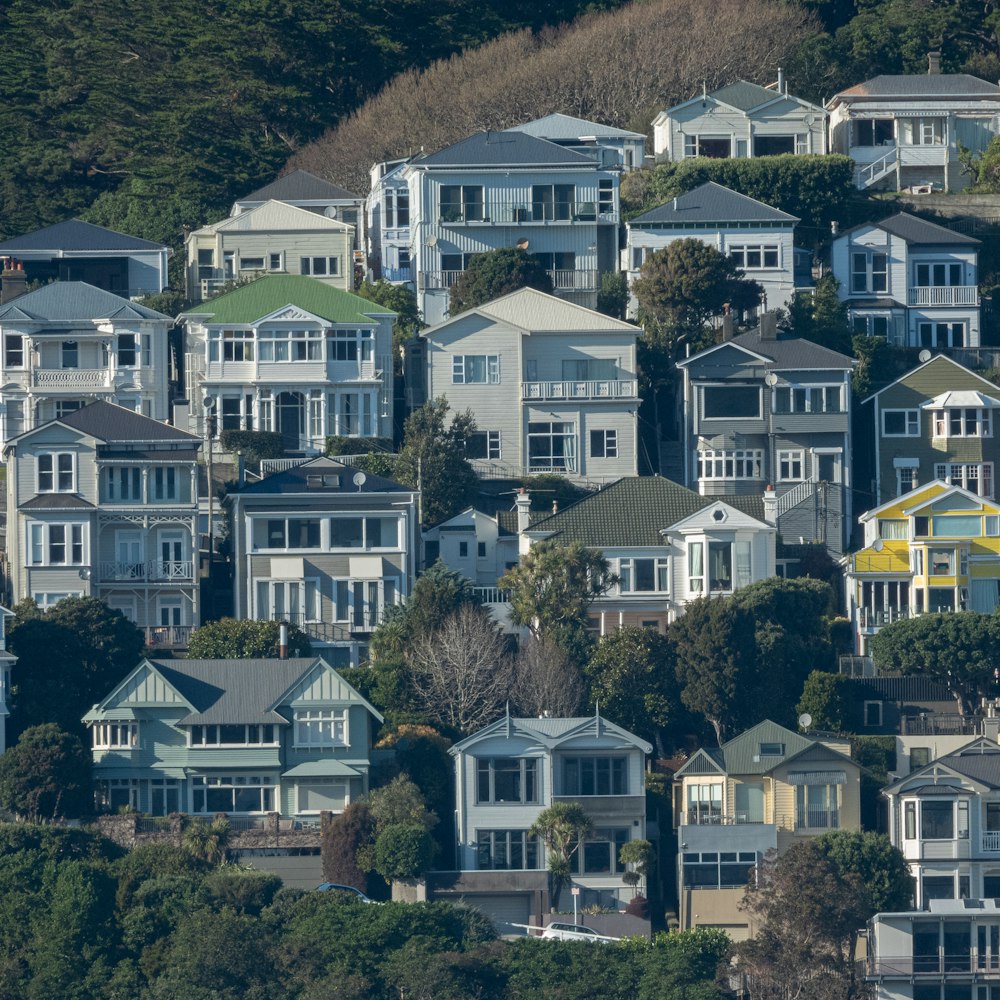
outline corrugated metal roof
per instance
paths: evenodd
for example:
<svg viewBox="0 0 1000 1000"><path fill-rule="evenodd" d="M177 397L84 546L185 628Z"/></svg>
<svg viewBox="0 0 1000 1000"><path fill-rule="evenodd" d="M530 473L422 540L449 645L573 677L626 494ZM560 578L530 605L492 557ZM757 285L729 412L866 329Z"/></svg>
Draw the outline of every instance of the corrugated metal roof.
<svg viewBox="0 0 1000 1000"><path fill-rule="evenodd" d="M318 457L293 468L267 476L262 480L248 484L236 491L239 496L262 496L295 493L307 493L321 495L347 495L359 493L412 493L412 489L385 478L364 472L365 480L360 487L353 482L354 477L361 470L323 457Z"/></svg>
<svg viewBox="0 0 1000 1000"><path fill-rule="evenodd" d="M777 338L762 340L759 329L733 338L731 342L770 359L775 367L781 369L852 369L855 363L854 359L779 329ZM688 362L699 357L695 354Z"/></svg>
<svg viewBox="0 0 1000 1000"><path fill-rule="evenodd" d="M190 309L185 315L207 316L206 323L248 325L286 306L296 306L332 323L371 326L375 323L374 316L396 315L391 310L346 291L331 286L311 277L296 275L266 275Z"/></svg>
<svg viewBox="0 0 1000 1000"><path fill-rule="evenodd" d="M727 774L764 774L806 749L820 744L813 740L785 728L769 720L765 720L726 743L720 749L724 769ZM779 755L761 755L761 745L780 744L784 751Z"/></svg>
<svg viewBox="0 0 1000 1000"><path fill-rule="evenodd" d="M38 322L91 322L96 319L149 319L170 321L170 317L110 292L84 282L72 281L57 281L17 297L0 308L0 321L9 319L15 321L25 319Z"/></svg>
<svg viewBox="0 0 1000 1000"><path fill-rule="evenodd" d="M426 165L436 166L573 165L596 165L593 158L520 131L493 132L483 131L430 154L416 158L411 162L414 167Z"/></svg>
<svg viewBox="0 0 1000 1000"><path fill-rule="evenodd" d="M642 134L560 113L553 113L523 124L504 130L520 132L540 138L556 141L562 141L586 137L630 138L639 139L646 137Z"/></svg>
<svg viewBox="0 0 1000 1000"><path fill-rule="evenodd" d="M199 235L209 235L221 232L323 232L336 233L353 232L354 227L346 223L309 210L277 200L270 200L236 216L231 216L197 230Z"/></svg>
<svg viewBox="0 0 1000 1000"><path fill-rule="evenodd" d="M678 226L693 223L712 223L720 225L741 222L785 222L793 226L800 219L714 182L708 182L631 220L630 225L655 223Z"/></svg>
<svg viewBox="0 0 1000 1000"><path fill-rule="evenodd" d="M304 170L295 170L256 190L238 199L237 204L248 202L272 200L287 201L361 200L361 196L355 194Z"/></svg>
<svg viewBox="0 0 1000 1000"><path fill-rule="evenodd" d="M945 756L936 761L974 780L994 788L1000 788L1000 747L996 751L960 753Z"/></svg>
<svg viewBox="0 0 1000 1000"><path fill-rule="evenodd" d="M836 94L830 103L845 99L891 97L897 98L956 97L987 97L1000 98L1000 89L997 85L968 74L913 74L909 75L879 75Z"/></svg>
<svg viewBox="0 0 1000 1000"><path fill-rule="evenodd" d="M188 443L193 446L201 441L197 436L113 403L101 400L89 404L60 418L59 422L106 442L147 441L175 441Z"/></svg>
<svg viewBox="0 0 1000 1000"><path fill-rule="evenodd" d="M137 448L122 450L108 450L100 448L97 455L100 460L115 461L142 461L170 463L175 462L190 462L197 461L199 454L197 450L191 449L156 449Z"/></svg>
<svg viewBox="0 0 1000 1000"><path fill-rule="evenodd" d="M957 244L972 246L981 245L981 241L973 237L952 230L945 227L919 218L908 213L899 213L872 225L898 236L910 244L936 245Z"/></svg>
<svg viewBox="0 0 1000 1000"><path fill-rule="evenodd" d="M860 679L852 679L848 682L855 688L858 696L863 697L869 694L880 699L905 702L949 702L954 704L955 700L946 685L929 677L916 675L897 677L879 677Z"/></svg>
<svg viewBox="0 0 1000 1000"><path fill-rule="evenodd" d="M164 245L108 229L76 218L72 218L5 241L0 242L0 254L15 253L22 251L106 251L110 250L135 251L151 250L160 251L167 249Z"/></svg>
<svg viewBox="0 0 1000 1000"><path fill-rule="evenodd" d="M711 92L708 96L745 112L782 96L778 92L747 81L740 80Z"/></svg>

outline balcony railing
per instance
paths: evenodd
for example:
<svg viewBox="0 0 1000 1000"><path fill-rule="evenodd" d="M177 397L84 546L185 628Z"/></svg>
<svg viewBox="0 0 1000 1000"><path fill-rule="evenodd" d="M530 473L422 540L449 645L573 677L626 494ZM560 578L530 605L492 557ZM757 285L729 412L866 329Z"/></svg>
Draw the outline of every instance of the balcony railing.
<svg viewBox="0 0 1000 1000"><path fill-rule="evenodd" d="M982 831L982 850L992 852L1000 852L1000 831Z"/></svg>
<svg viewBox="0 0 1000 1000"><path fill-rule="evenodd" d="M839 829L839 809L807 809L796 813L794 827L795 831ZM781 825L788 827L791 826L787 819Z"/></svg>
<svg viewBox="0 0 1000 1000"><path fill-rule="evenodd" d="M474 587L474 593L483 604L492 604L509 603L511 596L511 590L497 587Z"/></svg>
<svg viewBox="0 0 1000 1000"><path fill-rule="evenodd" d="M157 582L190 581L194 579L194 562L190 560L155 560L153 561L102 561L99 566L99 579L103 581L140 581Z"/></svg>
<svg viewBox="0 0 1000 1000"><path fill-rule="evenodd" d="M963 975L978 975L1000 978L1000 956L992 955L979 955L964 953L953 954L918 956L873 956L868 959L867 978L941 976L947 973Z"/></svg>
<svg viewBox="0 0 1000 1000"><path fill-rule="evenodd" d="M402 268L392 268L383 266L381 269L381 277L391 282L407 282L412 280L412 270L410 267Z"/></svg>
<svg viewBox="0 0 1000 1000"><path fill-rule="evenodd" d="M934 286L914 287L908 288L908 306L979 306L979 293L978 286L972 285L962 285L960 286Z"/></svg>
<svg viewBox="0 0 1000 1000"><path fill-rule="evenodd" d="M336 623L308 620L301 612L280 614L276 613L271 617L277 621L285 620L295 625L313 639L324 642L352 641L356 633L367 633L373 631L385 616L386 608L356 614L352 609L350 621Z"/></svg>
<svg viewBox="0 0 1000 1000"><path fill-rule="evenodd" d="M110 372L106 369L83 369L73 368L41 369L35 368L32 373L32 385L37 388L42 388L51 391L78 391L97 390L110 387L111 383Z"/></svg>
<svg viewBox="0 0 1000 1000"><path fill-rule="evenodd" d="M561 201L527 202L505 199L490 199L485 202L440 205L438 221L442 224L522 224L618 223L620 214L613 205L602 204L592 201Z"/></svg>
<svg viewBox="0 0 1000 1000"><path fill-rule="evenodd" d="M598 287L598 274L596 270L557 269L547 271L555 291L595 291Z"/></svg>
<svg viewBox="0 0 1000 1000"><path fill-rule="evenodd" d="M682 816L682 825L699 826L731 826L754 825L765 825L765 820L763 816L757 817L745 812L727 815L716 813L709 813L689 808Z"/></svg>
<svg viewBox="0 0 1000 1000"><path fill-rule="evenodd" d="M955 713L931 713L916 716L902 715L901 720L901 734L926 736L933 735L977 735L981 730L981 716L966 716Z"/></svg>
<svg viewBox="0 0 1000 1000"><path fill-rule="evenodd" d="M899 609L876 609L862 608L858 610L859 624L862 629L877 629L903 618L907 618L911 616L910 610L905 608Z"/></svg>
<svg viewBox="0 0 1000 1000"><path fill-rule="evenodd" d="M187 648L193 626L144 626L146 646L152 649L164 649Z"/></svg>
<svg viewBox="0 0 1000 1000"><path fill-rule="evenodd" d="M584 400L607 399L627 399L636 397L636 381L630 380L609 379L588 381L552 381L522 382L522 399L560 400L565 399Z"/></svg>

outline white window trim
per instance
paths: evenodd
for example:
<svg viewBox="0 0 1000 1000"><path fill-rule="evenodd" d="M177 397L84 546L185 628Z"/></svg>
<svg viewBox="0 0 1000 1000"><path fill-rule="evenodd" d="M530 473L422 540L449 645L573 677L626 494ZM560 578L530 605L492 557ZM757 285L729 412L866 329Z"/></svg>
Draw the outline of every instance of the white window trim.
<svg viewBox="0 0 1000 1000"><path fill-rule="evenodd" d="M89 533L86 529L88 522L80 521L27 521L25 527L25 565L31 567L68 567L89 565ZM66 529L65 547L67 559L62 562L49 562L49 551L52 526ZM81 561L72 561L72 534L75 527L80 527L82 547ZM33 552L33 533L35 528L41 528L42 559L38 562L34 561Z"/></svg>
<svg viewBox="0 0 1000 1000"><path fill-rule="evenodd" d="M317 708L294 709L292 724L293 746L297 748L310 749L329 747L340 748L350 748L349 718L350 714L348 707L332 708ZM301 723L311 722L343 722L343 740L327 739L312 741L300 741L299 734L299 727ZM303 715L318 716L314 719L305 719Z"/></svg>
<svg viewBox="0 0 1000 1000"><path fill-rule="evenodd" d="M111 750L133 750L140 747L140 725L138 721L118 720L106 720L92 724L92 749ZM116 743L110 739L111 727L117 727L120 732L123 728L127 733L128 738L124 743L119 739Z"/></svg>
<svg viewBox="0 0 1000 1000"><path fill-rule="evenodd" d="M311 785L322 784L343 786L344 792L344 808L351 804L351 783L348 777L338 777L316 776L318 777L298 779L294 783L295 805L295 815L317 815L326 810L316 809L303 809L300 801L300 785Z"/></svg>
<svg viewBox="0 0 1000 1000"><path fill-rule="evenodd" d="M59 450L61 451L42 451L37 454L35 464L36 479L35 484L37 493L76 493L78 476L78 454L74 451ZM61 455L69 455L72 463L72 483L70 489L59 489L59 478L58 463ZM52 489L42 490L40 479L41 475L40 460L48 455L52 457Z"/></svg>
<svg viewBox="0 0 1000 1000"><path fill-rule="evenodd" d="M666 589L660 589L658 585L651 590L625 589L620 583L618 588L620 596L631 596L640 597L653 594L662 595L669 595L671 588L671 575L670 556L656 554L640 555L622 557L618 558L619 576L624 577L623 570L631 573L633 586L635 581L635 561L640 560L650 560L654 562L654 583L658 583L661 570L665 571L666 581ZM624 564L629 564L628 568Z"/></svg>
<svg viewBox="0 0 1000 1000"><path fill-rule="evenodd" d="M807 480L805 464L805 449L781 449L776 452L775 467L777 482L803 482ZM783 462L791 466L797 461L800 469L800 475L783 475L781 469Z"/></svg>
<svg viewBox="0 0 1000 1000"><path fill-rule="evenodd" d="M452 384L465 385L501 384L501 362L500 355L482 354L454 354L452 358ZM481 382L470 381L466 379L466 358L475 358L484 357L485 380Z"/></svg>
<svg viewBox="0 0 1000 1000"><path fill-rule="evenodd" d="M881 433L883 437L893 438L902 437L920 437L920 409L895 408L881 410ZM886 428L886 415L891 414L900 414L904 414L904 433L897 433L889 432Z"/></svg>

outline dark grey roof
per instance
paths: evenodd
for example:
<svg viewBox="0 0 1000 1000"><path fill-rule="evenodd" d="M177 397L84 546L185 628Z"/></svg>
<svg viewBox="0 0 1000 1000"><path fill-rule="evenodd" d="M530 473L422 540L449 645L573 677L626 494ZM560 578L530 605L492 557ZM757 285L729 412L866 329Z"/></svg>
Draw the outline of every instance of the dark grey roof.
<svg viewBox="0 0 1000 1000"><path fill-rule="evenodd" d="M38 495L20 505L18 509L23 510L55 510L78 509L93 509L94 505L77 495L68 493L47 493Z"/></svg>
<svg viewBox="0 0 1000 1000"><path fill-rule="evenodd" d="M75 218L0 242L0 254L14 254L24 251L97 251L120 250L124 251L165 250L164 245L118 232Z"/></svg>
<svg viewBox="0 0 1000 1000"><path fill-rule="evenodd" d="M744 80L740 80L711 92L710 97L746 112L767 102L785 96L775 91Z"/></svg>
<svg viewBox="0 0 1000 1000"><path fill-rule="evenodd" d="M170 317L110 292L84 282L70 281L57 281L19 296L0 307L0 322L5 320L39 322L91 322L96 319L152 319L170 321Z"/></svg>
<svg viewBox="0 0 1000 1000"><path fill-rule="evenodd" d="M560 142L586 137L607 138L644 138L644 134L630 131L604 124L560 113L553 113L506 130L521 132L551 141Z"/></svg>
<svg viewBox="0 0 1000 1000"><path fill-rule="evenodd" d="M896 677L879 677L850 680L851 685L855 687L859 695L870 695L879 699L904 702L949 702L954 704L955 700L946 685L930 677L915 675Z"/></svg>
<svg viewBox="0 0 1000 1000"><path fill-rule="evenodd" d="M997 85L968 74L914 74L910 75L880 75L838 93L832 100L874 97L922 98L931 97L989 97L1000 98L1000 89Z"/></svg>
<svg viewBox="0 0 1000 1000"><path fill-rule="evenodd" d="M498 533L499 537L506 537L518 534L518 514L516 510L503 510L497 512L496 517L498 525ZM531 519L529 516L529 526Z"/></svg>
<svg viewBox="0 0 1000 1000"><path fill-rule="evenodd" d="M109 461L132 461L136 460L154 462L188 462L197 461L199 452L192 448L162 448L158 449L140 448L121 449L117 450L100 447L98 451L98 459Z"/></svg>
<svg viewBox="0 0 1000 1000"><path fill-rule="evenodd" d="M179 720L180 725L204 724L285 723L290 721L270 709L317 661L316 657L282 659L270 658L199 660L151 660L156 669L194 708L194 712Z"/></svg>
<svg viewBox="0 0 1000 1000"><path fill-rule="evenodd" d="M571 165L595 165L594 159L583 154L522 132L514 131L500 132L485 131L476 134L433 153L415 158L413 162L415 166L427 165L436 166Z"/></svg>
<svg viewBox="0 0 1000 1000"><path fill-rule="evenodd" d="M782 222L793 224L799 222L798 218L714 182L708 182L631 220L631 224L644 224L681 225L693 223L713 223L722 225L732 222Z"/></svg>
<svg viewBox="0 0 1000 1000"><path fill-rule="evenodd" d="M113 403L101 400L92 403L61 418L59 422L106 442L126 442L179 441L194 447L201 440L196 436Z"/></svg>
<svg viewBox="0 0 1000 1000"><path fill-rule="evenodd" d="M966 235L906 213L898 213L874 225L897 236L912 244L934 245L951 244L960 244L974 246L981 245L981 241L973 237Z"/></svg>
<svg viewBox="0 0 1000 1000"><path fill-rule="evenodd" d="M353 193L304 170L295 170L256 190L238 199L237 203L273 200L284 201L360 200L360 196Z"/></svg>
<svg viewBox="0 0 1000 1000"><path fill-rule="evenodd" d="M761 340L759 329L733 338L731 343L743 347L772 361L774 366L779 369L807 369L811 368L852 369L855 363L854 359L824 347L785 331L779 330L777 339ZM700 356L695 355L688 362Z"/></svg>
<svg viewBox="0 0 1000 1000"><path fill-rule="evenodd" d="M281 472L270 475L262 480L244 486L235 495L250 495L254 496L299 493L322 494L381 493L387 492L410 493L411 489L387 479L365 472L365 482L359 487L352 481L359 469L321 457ZM325 480L315 477L333 477Z"/></svg>
<svg viewBox="0 0 1000 1000"><path fill-rule="evenodd" d="M937 762L974 780L994 788L1000 788L1000 747L996 751L980 752L961 752L942 757Z"/></svg>

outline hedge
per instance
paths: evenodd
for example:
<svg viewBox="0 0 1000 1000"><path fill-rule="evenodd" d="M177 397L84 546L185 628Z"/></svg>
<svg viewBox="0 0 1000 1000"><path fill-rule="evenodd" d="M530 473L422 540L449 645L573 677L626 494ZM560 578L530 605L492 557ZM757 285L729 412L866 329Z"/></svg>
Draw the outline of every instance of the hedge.
<svg viewBox="0 0 1000 1000"><path fill-rule="evenodd" d="M387 438L329 436L326 438L325 453L328 456L355 455L365 455L372 452L384 452L391 453L393 449L393 443L391 439Z"/></svg>
<svg viewBox="0 0 1000 1000"><path fill-rule="evenodd" d="M285 453L284 440L281 434L276 432L236 430L228 429L221 433L221 444L226 451L234 453L239 451L247 461L257 462L263 459L274 459L283 457Z"/></svg>

